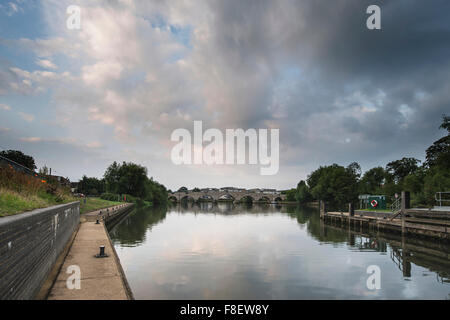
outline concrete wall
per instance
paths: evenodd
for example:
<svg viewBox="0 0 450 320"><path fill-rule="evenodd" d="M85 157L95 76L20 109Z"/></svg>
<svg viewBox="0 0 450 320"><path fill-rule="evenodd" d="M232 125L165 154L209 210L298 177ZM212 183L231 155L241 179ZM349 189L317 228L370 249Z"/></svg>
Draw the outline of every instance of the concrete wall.
<svg viewBox="0 0 450 320"><path fill-rule="evenodd" d="M0 218L0 299L32 299L36 296L52 267L78 225L80 216L79 209L79 201L67 204L59 205L43 209L39 209L18 215Z"/></svg>

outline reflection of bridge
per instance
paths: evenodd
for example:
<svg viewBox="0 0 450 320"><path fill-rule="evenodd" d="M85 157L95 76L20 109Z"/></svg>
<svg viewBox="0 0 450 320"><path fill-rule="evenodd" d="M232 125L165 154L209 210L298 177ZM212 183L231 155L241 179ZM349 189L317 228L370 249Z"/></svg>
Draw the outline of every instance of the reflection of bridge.
<svg viewBox="0 0 450 320"><path fill-rule="evenodd" d="M177 192L169 193L168 198L170 200L179 202L183 200L198 201L223 201L240 202L249 198L253 202L265 202L274 203L286 200L285 199L285 195L278 193L251 192L247 191L202 191L198 192L188 191L186 192Z"/></svg>

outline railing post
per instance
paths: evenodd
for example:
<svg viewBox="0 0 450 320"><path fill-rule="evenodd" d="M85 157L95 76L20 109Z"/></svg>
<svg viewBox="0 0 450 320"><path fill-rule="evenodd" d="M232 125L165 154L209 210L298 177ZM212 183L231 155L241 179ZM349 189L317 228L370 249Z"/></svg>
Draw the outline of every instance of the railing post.
<svg viewBox="0 0 450 320"><path fill-rule="evenodd" d="M323 219L325 215L325 202L322 200L320 200L319 203L320 219Z"/></svg>
<svg viewBox="0 0 450 320"><path fill-rule="evenodd" d="M406 191L402 191L401 194L401 212L402 218L401 222L402 230L402 235L405 235L406 231L405 221L406 211L406 210L410 208L410 193Z"/></svg>
<svg viewBox="0 0 450 320"><path fill-rule="evenodd" d="M354 208L353 203L349 203L349 217L353 217L354 215Z"/></svg>

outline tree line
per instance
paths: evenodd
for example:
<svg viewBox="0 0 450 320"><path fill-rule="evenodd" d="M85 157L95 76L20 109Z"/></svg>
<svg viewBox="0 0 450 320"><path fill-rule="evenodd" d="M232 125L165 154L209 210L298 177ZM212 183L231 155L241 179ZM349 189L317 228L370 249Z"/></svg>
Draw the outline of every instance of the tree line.
<svg viewBox="0 0 450 320"><path fill-rule="evenodd" d="M77 191L84 194L98 196L102 196L102 198L110 200L117 200L121 195L125 195L130 199L138 199L156 204L163 204L167 202L167 191L165 186L153 180L153 178L148 178L148 170L143 166L129 162L124 162L120 164L114 161L106 170L102 178L90 177L83 175L82 179L78 181ZM17 163L33 171L37 169L34 158L18 150L6 150L0 152L0 156L4 157ZM49 176L49 169L45 166L39 169L39 174L45 176Z"/></svg>
<svg viewBox="0 0 450 320"><path fill-rule="evenodd" d="M388 202L397 193L404 191L410 191L412 205L428 207L434 205L435 192L450 191L450 117L445 115L439 128L447 131L447 135L436 141L426 150L426 159L423 163L418 159L407 157L390 162L384 167L374 167L362 174L360 165L355 161L346 167L336 164L320 167L307 176L306 181L302 180L298 183L297 187L286 191L287 201L296 201L303 204L316 200L324 200L336 206L341 207L351 202L357 204L359 194L371 194L386 195Z"/></svg>
<svg viewBox="0 0 450 320"><path fill-rule="evenodd" d="M113 200L117 200L118 195L124 195L131 199L138 199L156 204L163 204L167 202L167 191L165 186L152 179L154 178L148 178L148 169L142 166L131 162L124 162L121 164L114 161L106 170L102 179L91 177L84 175L77 185L78 192L91 195L101 195L103 199Z"/></svg>

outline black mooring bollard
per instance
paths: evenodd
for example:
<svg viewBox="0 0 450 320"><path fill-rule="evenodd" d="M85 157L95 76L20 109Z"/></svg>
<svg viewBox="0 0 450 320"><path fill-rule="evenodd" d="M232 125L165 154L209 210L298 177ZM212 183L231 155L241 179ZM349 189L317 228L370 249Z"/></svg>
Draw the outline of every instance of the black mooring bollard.
<svg viewBox="0 0 450 320"><path fill-rule="evenodd" d="M104 247L103 245L99 247L100 251L97 255L94 256L97 258L101 258L108 257L108 256L105 252L105 245Z"/></svg>
<svg viewBox="0 0 450 320"><path fill-rule="evenodd" d="M96 224L100 224L98 217L96 220Z"/></svg>

